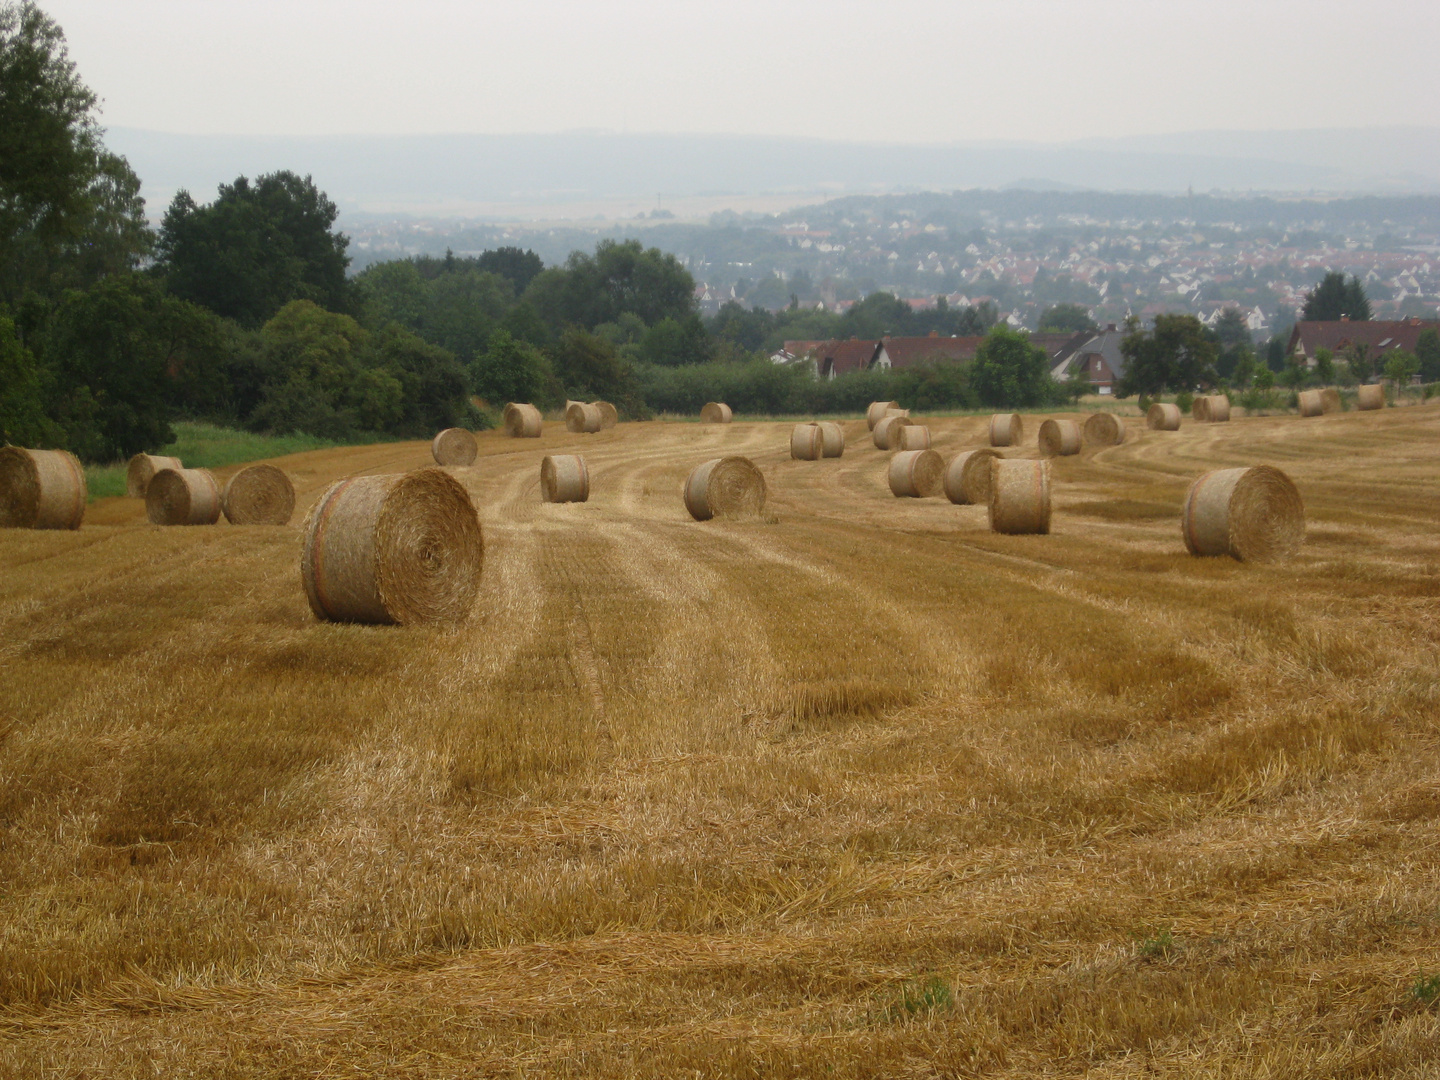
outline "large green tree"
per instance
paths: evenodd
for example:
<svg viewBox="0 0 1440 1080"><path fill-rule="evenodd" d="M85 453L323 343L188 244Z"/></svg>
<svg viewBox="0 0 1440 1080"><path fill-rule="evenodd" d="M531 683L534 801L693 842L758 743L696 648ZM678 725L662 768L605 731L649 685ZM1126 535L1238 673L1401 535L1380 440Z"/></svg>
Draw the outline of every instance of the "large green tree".
<svg viewBox="0 0 1440 1080"><path fill-rule="evenodd" d="M285 171L260 176L254 183L242 176L232 184L221 185L215 202L199 206L186 190L177 192L163 219L159 240L157 270L174 294L251 328L264 324L292 300L307 300L332 311L344 311L350 306L346 278L348 238L332 228L339 213L335 205L309 178Z"/></svg>
<svg viewBox="0 0 1440 1080"><path fill-rule="evenodd" d="M1353 275L1347 280L1343 272L1333 271L1326 274L1320 283L1307 294L1302 312L1302 318L1307 321L1335 321L1347 316L1351 321L1369 321L1373 314L1362 283Z"/></svg>
<svg viewBox="0 0 1440 1080"><path fill-rule="evenodd" d="M1434 329L1425 329L1418 337L1415 354L1419 363L1419 373L1424 383L1440 382L1440 334Z"/></svg>
<svg viewBox="0 0 1440 1080"><path fill-rule="evenodd" d="M1039 331L1043 333L1071 333L1098 330L1098 326L1090 316L1088 309L1083 304L1073 303L1059 303L1043 313L1039 321Z"/></svg>
<svg viewBox="0 0 1440 1080"><path fill-rule="evenodd" d="M1017 332L1002 323L993 327L978 348L971 370L970 386L985 406L1013 408L1038 406L1057 399L1058 388L1049 374L1046 351L1030 343L1028 336Z"/></svg>
<svg viewBox="0 0 1440 1080"><path fill-rule="evenodd" d="M69 60L61 28L32 3L0 3L0 303L13 303L28 290L51 297L66 288L84 287L106 275L130 270L148 253L152 239L145 221L138 181L124 159L105 151L96 115L98 103Z"/></svg>
<svg viewBox="0 0 1440 1080"><path fill-rule="evenodd" d="M1152 330L1147 333L1137 324L1131 324L1121 344L1121 350L1127 367L1116 391L1123 398L1132 394L1155 395L1165 391L1188 392L1216 383L1217 346L1194 315L1167 314L1157 316Z"/></svg>
<svg viewBox="0 0 1440 1080"><path fill-rule="evenodd" d="M616 322L623 313L636 314L648 327L666 318L682 319L694 311L694 279L674 256L654 248L645 249L638 240L601 240L593 254L574 251L564 266L540 272L530 283L524 295L556 333L569 326L589 330L601 324Z"/></svg>

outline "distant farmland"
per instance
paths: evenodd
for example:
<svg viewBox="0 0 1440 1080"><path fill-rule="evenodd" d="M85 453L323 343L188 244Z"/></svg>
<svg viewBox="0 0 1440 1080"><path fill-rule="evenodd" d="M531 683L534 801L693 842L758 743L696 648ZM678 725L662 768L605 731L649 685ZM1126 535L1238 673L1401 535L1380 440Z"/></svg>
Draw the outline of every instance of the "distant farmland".
<svg viewBox="0 0 1440 1080"><path fill-rule="evenodd" d="M139 500L99 499L78 533L0 531L0 1067L6 1075L722 1076L1433 1077L1440 1052L1440 404L1320 417L1259 417L1155 433L1132 417L1126 444L1055 461L1052 536L994 536L982 508L892 497L863 421L850 421L842 459L790 461L788 423L641 423L582 437L551 421L540 440L482 434L476 466L455 471L479 507L488 550L477 615L461 631L325 625L312 618L299 582L299 517L335 477L428 465L428 443L314 450L276 460L295 481L300 510L292 527L151 528ZM1206 468L1260 463L1284 468L1305 498L1309 536L1297 559L1274 567L1187 556L1177 524L1187 484ZM764 521L693 523L679 497L688 470L720 452L748 454L764 471L771 496ZM587 504L542 505L538 462L555 450L586 455L593 491ZM984 443L984 417L929 421L944 457Z"/></svg>

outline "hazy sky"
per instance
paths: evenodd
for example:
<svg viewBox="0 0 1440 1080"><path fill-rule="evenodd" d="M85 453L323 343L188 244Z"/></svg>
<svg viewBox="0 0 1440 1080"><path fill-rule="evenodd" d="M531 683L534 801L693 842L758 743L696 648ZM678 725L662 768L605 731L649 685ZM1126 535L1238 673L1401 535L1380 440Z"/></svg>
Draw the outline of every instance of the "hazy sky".
<svg viewBox="0 0 1440 1080"><path fill-rule="evenodd" d="M1440 4L1432 0L1204 0L1195 4L1164 0L981 0L977 2L808 0L607 0L599 3L285 0L39 0L64 29L83 77L104 99L104 124L175 132L260 134L549 132L576 129L793 135L909 142L997 139L1045 140L1194 130L1440 124L1440 67L1430 56L1440 31Z"/></svg>

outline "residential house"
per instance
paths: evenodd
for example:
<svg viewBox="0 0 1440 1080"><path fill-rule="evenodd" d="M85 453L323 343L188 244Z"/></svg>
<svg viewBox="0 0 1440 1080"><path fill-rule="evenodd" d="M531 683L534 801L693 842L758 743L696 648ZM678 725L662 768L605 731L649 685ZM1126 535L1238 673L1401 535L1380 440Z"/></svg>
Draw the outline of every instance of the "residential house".
<svg viewBox="0 0 1440 1080"><path fill-rule="evenodd" d="M1093 392L1103 395L1114 395L1116 386L1124 374L1125 362L1120 346L1126 333L1111 322L1104 331L1089 336L1084 343L1057 361L1051 371L1054 378L1063 381L1074 375L1083 374L1091 383Z"/></svg>
<svg viewBox="0 0 1440 1080"><path fill-rule="evenodd" d="M962 362L972 360L983 337L943 337L934 333L926 337L883 337L874 362L874 367L886 369L903 369L930 362Z"/></svg>
<svg viewBox="0 0 1440 1080"><path fill-rule="evenodd" d="M1294 326L1285 354L1309 369L1314 367L1316 352L1323 347L1336 354L1351 346L1368 347L1368 356L1378 369L1386 355L1398 349L1414 352L1420 335L1427 329L1440 330L1440 321L1413 318L1397 321L1353 321L1344 318L1336 321L1301 321Z"/></svg>
<svg viewBox="0 0 1440 1080"><path fill-rule="evenodd" d="M816 362L816 372L819 377L828 379L854 371L867 370L874 365L882 344L876 340L859 340L853 338L847 341L832 341L824 343L812 353Z"/></svg>

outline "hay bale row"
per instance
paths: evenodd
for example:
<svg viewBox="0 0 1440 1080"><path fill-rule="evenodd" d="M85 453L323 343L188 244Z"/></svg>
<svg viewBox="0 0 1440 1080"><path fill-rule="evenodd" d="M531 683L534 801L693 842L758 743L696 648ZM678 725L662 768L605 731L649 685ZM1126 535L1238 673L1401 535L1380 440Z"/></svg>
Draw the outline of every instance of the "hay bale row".
<svg viewBox="0 0 1440 1080"><path fill-rule="evenodd" d="M1284 472L1269 466L1212 470L1196 479L1187 493L1182 514L1182 532L1188 550L1195 555L1215 556L1228 554L1240 561L1255 562L1275 561L1291 557L1303 542L1305 527L1303 503L1297 489Z"/></svg>
<svg viewBox="0 0 1440 1080"><path fill-rule="evenodd" d="M1384 387L1379 384L1366 384L1358 387L1357 396L1358 408L1363 411L1368 411L1382 409L1385 405Z"/></svg>
<svg viewBox="0 0 1440 1080"><path fill-rule="evenodd" d="M723 518L757 516L763 509L767 492L764 478L759 469L747 458L740 456L728 456L707 461L694 469L687 479L683 493L685 506L695 520L703 521L718 517Z"/></svg>
<svg viewBox="0 0 1440 1080"><path fill-rule="evenodd" d="M183 467L180 458L139 453L130 458L127 468L126 485L127 497L144 498L150 481L156 473L162 469L179 469Z"/></svg>
<svg viewBox="0 0 1440 1080"><path fill-rule="evenodd" d="M1146 418L1147 427L1152 430L1163 431L1178 431L1181 423L1181 411L1175 404L1155 402L1147 409Z"/></svg>
<svg viewBox="0 0 1440 1080"><path fill-rule="evenodd" d="M221 513L221 490L212 473L207 469L166 468L159 471L149 481L145 498L147 519L153 524L167 526L212 525L218 521Z"/></svg>
<svg viewBox="0 0 1440 1080"><path fill-rule="evenodd" d="M587 502L590 490L590 482L587 467L583 457L578 455L547 455L541 461L541 487L543 500L550 503Z"/></svg>
<svg viewBox="0 0 1440 1080"><path fill-rule="evenodd" d="M432 456L437 465L446 466L467 467L473 464L478 454L478 446L474 436L470 431L462 428L449 428L442 431L433 438L431 446Z"/></svg>
<svg viewBox="0 0 1440 1080"><path fill-rule="evenodd" d="M889 487L896 497L928 498L938 496L944 492L945 464L939 452L927 448L898 452L890 461L888 472Z"/></svg>
<svg viewBox="0 0 1440 1080"><path fill-rule="evenodd" d="M1005 534L1049 534L1051 514L1050 463L1046 460L1005 459L997 457L990 462L992 472L989 502L989 522L992 531Z"/></svg>
<svg viewBox="0 0 1440 1080"><path fill-rule="evenodd" d="M931 433L928 426L910 423L898 429L899 442L897 448L903 451L926 450L931 448Z"/></svg>
<svg viewBox="0 0 1440 1080"><path fill-rule="evenodd" d="M601 410L595 405L579 402L570 402L565 413L566 430L572 433L597 433L602 429L603 417Z"/></svg>
<svg viewBox="0 0 1440 1080"><path fill-rule="evenodd" d="M288 525L293 515L295 504L295 495L292 483L283 471L274 465L260 464L245 468L230 478L221 494L221 508L227 520L234 525Z"/></svg>
<svg viewBox="0 0 1440 1080"><path fill-rule="evenodd" d="M383 624L459 622L468 617L478 593L484 556L483 534L476 511L465 488L442 469L430 467L406 474L350 477L332 485L310 511L303 528L302 581L312 610L318 618L334 621Z"/></svg>
<svg viewBox="0 0 1440 1080"><path fill-rule="evenodd" d="M702 422L716 424L727 424L732 422L733 412L727 403L709 402L702 408L700 417Z"/></svg>
<svg viewBox="0 0 1440 1080"><path fill-rule="evenodd" d="M1228 396L1221 394L1216 395L1200 395L1195 398L1192 407L1192 416L1196 421L1206 423L1228 422L1231 414L1231 404Z"/></svg>
<svg viewBox="0 0 1440 1080"><path fill-rule="evenodd" d="M1126 435L1125 425L1111 413L1100 412L1089 415L1082 428L1082 437L1085 444L1099 447L1119 445L1123 443Z"/></svg>
<svg viewBox="0 0 1440 1080"><path fill-rule="evenodd" d="M866 416L868 428L873 431L879 422L891 411L901 411L898 403L894 401L877 401L872 403L867 407Z"/></svg>
<svg viewBox="0 0 1440 1080"><path fill-rule="evenodd" d="M986 448L959 453L947 467L944 479L944 491L947 498L956 505L984 505L989 503L991 484L991 460L1002 456L995 450Z"/></svg>
<svg viewBox="0 0 1440 1080"><path fill-rule="evenodd" d="M989 442L992 447L1002 447L1019 446L1023 439L1023 421L1020 414L997 414L992 417L989 424Z"/></svg>
<svg viewBox="0 0 1440 1080"><path fill-rule="evenodd" d="M78 529L83 521L88 495L85 473L78 459L67 451L33 450L4 446L0 451L0 527L36 529Z"/></svg>
<svg viewBox="0 0 1440 1080"><path fill-rule="evenodd" d="M899 431L911 423L908 416L896 414L886 414L876 425L872 433L872 440L877 449L888 451L899 449Z"/></svg>
<svg viewBox="0 0 1440 1080"><path fill-rule="evenodd" d="M818 425L811 423L797 425L793 428L790 443L791 459L811 461L818 460L824 456L824 436Z"/></svg>
<svg viewBox="0 0 1440 1080"><path fill-rule="evenodd" d="M505 405L503 417L506 434L511 437L541 438L543 427L543 418L538 408L528 403L512 403Z"/></svg>
<svg viewBox="0 0 1440 1080"><path fill-rule="evenodd" d="M1047 419L1041 425L1038 437L1038 445L1042 454L1047 457L1076 455L1080 452L1082 443L1081 429L1077 422L1069 419Z"/></svg>

